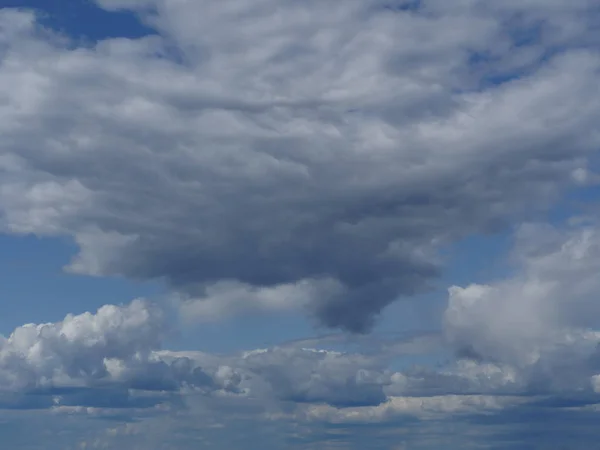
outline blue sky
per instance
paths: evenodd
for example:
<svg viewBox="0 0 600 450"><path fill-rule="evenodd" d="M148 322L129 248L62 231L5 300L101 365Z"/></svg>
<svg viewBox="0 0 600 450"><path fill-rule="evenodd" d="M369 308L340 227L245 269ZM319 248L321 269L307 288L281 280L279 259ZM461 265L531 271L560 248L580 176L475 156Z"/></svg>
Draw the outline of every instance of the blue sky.
<svg viewBox="0 0 600 450"><path fill-rule="evenodd" d="M72 2L8 0L0 8L0 283L4 305L0 331L0 437L13 448L66 449L300 448L305 449L585 448L598 440L594 426L600 405L600 281L600 229L598 225L598 156L600 11L585 0L445 1L285 0L77 0Z"/></svg>

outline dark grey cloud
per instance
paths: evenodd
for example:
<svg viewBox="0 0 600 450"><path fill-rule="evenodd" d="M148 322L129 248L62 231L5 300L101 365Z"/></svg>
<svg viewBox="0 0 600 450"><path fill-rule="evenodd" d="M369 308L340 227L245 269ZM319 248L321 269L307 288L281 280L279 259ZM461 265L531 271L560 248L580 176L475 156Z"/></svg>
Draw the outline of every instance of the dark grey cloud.
<svg viewBox="0 0 600 450"><path fill-rule="evenodd" d="M219 2L99 1L106 8L149 6L154 12L145 18L160 34L136 40L116 39L103 41L91 48L70 47L39 32L30 14L3 9L2 14L0 78L2 82L0 224L4 232L72 236L81 250L69 267L72 272L164 280L181 295L184 306L201 318L247 308L301 307L325 326L361 332L368 329L382 309L395 299L422 291L440 272L439 247L471 233L494 231L527 212L544 209L598 148L597 126L600 104L595 92L600 58L591 40L596 9L584 1L522 2L424 2L416 11L385 9L380 1L296 2L281 0ZM223 303L211 294L229 283L245 288L247 299ZM264 293L284 288L293 300L264 301ZM508 80L502 84L489 83L490 76ZM183 56L177 60L170 57L173 47Z"/></svg>

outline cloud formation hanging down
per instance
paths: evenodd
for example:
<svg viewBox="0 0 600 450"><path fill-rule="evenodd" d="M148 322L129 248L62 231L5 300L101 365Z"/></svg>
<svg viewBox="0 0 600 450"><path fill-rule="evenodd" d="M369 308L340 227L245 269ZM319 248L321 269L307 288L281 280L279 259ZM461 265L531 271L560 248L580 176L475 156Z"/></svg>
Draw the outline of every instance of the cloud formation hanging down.
<svg viewBox="0 0 600 450"><path fill-rule="evenodd" d="M595 330L600 286L596 276L600 267L600 234L595 223L582 223L563 230L545 225L523 225L517 232L514 251L515 274L492 284L450 288L443 335L409 335L397 337L334 335L228 355L163 349L166 312L145 300L136 300L125 306L106 305L93 314L69 315L59 323L22 325L0 341L0 419L10 412L13 422L18 411L50 421L58 414L61 429L88 416L120 422L104 430L97 448L121 448L129 442L141 448L197 448L197 439L223 427L236 432L218 434L218 440L205 446L219 448L227 443L227 436L247 436L244 426L262 430L258 440L267 443L272 435L290 444L290 448L307 448L308 443L340 439L351 447L359 444L356 433L376 432L373 448L390 449L391 432L409 425L413 431L401 434L407 445L417 444L425 448L439 448L440 439L451 439L456 449L467 441L458 439L457 430L467 426L469 443L504 449L505 441L524 443L552 443L552 438L526 437L518 420L532 430L551 426L570 436L577 431L573 422L595 420L600 399L600 334ZM433 354L447 348L457 355L440 364L410 365L412 356ZM227 448L246 448L247 442L231 442ZM327 435L328 426L347 437ZM90 420L85 428L104 428ZM337 349L345 343L352 343L352 350ZM443 438L447 426L452 432ZM288 442L294 436L301 441Z"/></svg>
<svg viewBox="0 0 600 450"><path fill-rule="evenodd" d="M11 233L72 237L81 249L67 269L77 273L165 280L179 296L187 313L202 318L220 317L246 309L278 310L298 307L325 326L361 332L369 329L381 309L398 298L424 290L441 271L440 246L472 233L496 231L523 213L546 208L567 184L586 181L586 159L597 150L600 98L595 94L600 57L594 45L593 10L587 1L459 2L425 1L411 8L408 2L249 0L220 1L104 0L98 4L109 9L133 8L158 34L136 39L110 39L85 47L41 29L30 11L0 10L0 230Z"/></svg>
<svg viewBox="0 0 600 450"><path fill-rule="evenodd" d="M351 338L346 335L288 343L275 347L228 355L210 354L196 351L176 352L161 348L165 335L165 314L159 307L141 299L124 306L105 305L94 314L68 315L62 322L18 327L9 337L0 339L0 381L3 398L15 400L18 396L36 392L52 401L63 392L75 406L93 406L94 394L138 392L236 397L241 402L261 401L265 404L297 405L303 418L324 414L332 420L388 420L393 410L425 416L432 411L442 413L453 405L466 407L499 408L505 403L496 397L531 399L537 399L541 396L585 398L590 404L600 402L600 334L596 332L600 286L597 275L600 265L600 234L595 223L585 223L564 229L535 224L523 225L516 235L513 255L517 270L514 276L490 284L451 288L443 326L443 339L425 335L405 336L383 342L380 337L358 339L354 350L334 351L333 347ZM436 367L416 366L393 370L393 361L438 350L446 346L456 351L456 358ZM152 406L174 400L158 396ZM276 407L280 415L287 407Z"/></svg>

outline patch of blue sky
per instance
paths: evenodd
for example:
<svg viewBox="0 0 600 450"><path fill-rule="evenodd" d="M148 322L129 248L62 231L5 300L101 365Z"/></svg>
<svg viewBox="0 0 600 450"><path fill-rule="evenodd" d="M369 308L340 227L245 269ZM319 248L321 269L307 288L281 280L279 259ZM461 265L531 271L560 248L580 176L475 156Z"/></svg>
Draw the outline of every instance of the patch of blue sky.
<svg viewBox="0 0 600 450"><path fill-rule="evenodd" d="M562 202L548 212L547 221L557 226L563 225L571 219L578 217L584 217L592 211L597 211L600 204L600 184L596 184L583 188L573 189L566 193Z"/></svg>
<svg viewBox="0 0 600 450"><path fill-rule="evenodd" d="M177 335L166 341L165 347L174 350L191 350L208 351L218 353L227 353L272 347L290 341L303 338L314 333L310 323L303 317L293 313L267 314L256 313L252 314L239 315L216 322L212 322L183 326Z"/></svg>
<svg viewBox="0 0 600 450"><path fill-rule="evenodd" d="M19 8L35 10L38 14L42 24L76 40L96 42L103 39L119 37L124 38L137 38L151 34L155 34L153 30L142 23L132 11L107 11L99 7L91 0L3 0L0 5L5 8Z"/></svg>
<svg viewBox="0 0 600 450"><path fill-rule="evenodd" d="M52 238L38 238L34 236L23 236L19 237L0 234L0 281L5 304L9 303L11 307L5 308L0 316L0 333L5 334L9 333L16 327L26 323L54 322L62 320L68 313L79 314L86 311L93 311L106 304L128 304L133 298L143 297L153 299L159 297L163 288L157 283L148 282L140 283L114 277L100 278L70 274L62 270L76 252L75 245L67 240Z"/></svg>

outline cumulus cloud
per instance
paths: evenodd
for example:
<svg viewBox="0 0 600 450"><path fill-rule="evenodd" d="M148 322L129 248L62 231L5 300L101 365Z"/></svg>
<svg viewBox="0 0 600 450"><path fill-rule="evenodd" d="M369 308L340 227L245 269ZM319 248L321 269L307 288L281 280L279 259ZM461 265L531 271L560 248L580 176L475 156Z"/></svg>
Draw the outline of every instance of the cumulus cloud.
<svg viewBox="0 0 600 450"><path fill-rule="evenodd" d="M404 402L412 407L399 411L398 415L426 416L430 404L423 399L435 396L434 405L442 404L446 396L449 404L460 404L474 400L473 409L479 400L488 398L481 405L481 412L486 409L485 404L492 403L495 396L517 396L527 393L527 384L512 366L466 360L453 361L436 367L411 365L403 370L392 370L394 362L411 356L415 352L408 348L402 353L390 346L385 350L372 351L373 347L361 344L356 351L334 351L325 347L317 348L298 347L294 345L252 350L238 355L219 356L196 352L159 352L160 358L167 361L171 358L186 357L207 368L218 366L225 367L238 374L238 386L244 400L258 399L271 405L269 417L273 418L288 414L297 415L298 420L310 420L306 414L316 405L324 406L324 411L338 411L342 414L354 415L358 422L375 411L384 412L375 414L371 420L387 420L388 412ZM410 339L397 339L397 347L410 344ZM365 412L367 416L362 416L354 411ZM444 411L431 406L440 414Z"/></svg>
<svg viewBox="0 0 600 450"><path fill-rule="evenodd" d="M419 336L388 341L374 352L372 345L360 345L358 351L342 352L321 348L306 348L294 344L230 355L218 355L194 351L179 352L160 349L164 328L164 314L155 306L143 300L137 300L126 306L105 305L94 314L69 315L59 323L22 325L0 341L0 409L45 409L61 415L84 415L101 418L119 416L126 409L129 416L141 417L169 414L196 400L226 402L228 397L237 398L237 409L258 402L263 412L273 415L294 413L301 420L315 420L316 405L328 406L324 410L354 415L352 408L380 408L372 411L383 411L382 420L402 402L412 405L414 414L426 413L427 405L420 410L415 409L423 396L506 394L501 388L513 381L499 375L489 375L502 371L496 368L456 366L444 372L421 370L399 372L390 368L390 363L399 356L414 354L415 347L423 347ZM483 385L477 373L488 380Z"/></svg>
<svg viewBox="0 0 600 450"><path fill-rule="evenodd" d="M379 361L357 354L348 354L312 349L277 348L264 351L254 352L245 355L240 365L252 373L259 375L276 397L284 401L291 401L297 403L324 403L341 406L364 405L379 404L387 399L383 387L391 382L391 373L383 368Z"/></svg>
<svg viewBox="0 0 600 450"><path fill-rule="evenodd" d="M596 222L590 219L561 227L541 224L524 224L516 230L511 260L515 263L513 275L490 284L451 288L443 325L445 342L456 353L447 362L422 366L412 364L402 369L394 368L396 362L411 358L414 353L435 351L441 343L431 335L406 336L385 342L381 337L355 337L335 335L292 342L287 345L222 358L194 352L185 355L207 367L225 365L238 371L244 400L263 398L262 416L272 421L292 421L312 429L320 423L342 427L360 423L381 426L417 421L439 425L467 421L472 431L475 423L506 423L507 417L519 417L535 426L542 423L534 417L544 417L544 421L555 421L559 414L585 418L600 405L600 337L597 320L598 313L600 236ZM502 429L501 438L510 439L510 433L522 432L516 426ZM356 346L354 351L336 351L331 349L351 342ZM525 438L517 435L516 440L522 443Z"/></svg>
<svg viewBox="0 0 600 450"><path fill-rule="evenodd" d="M0 350L2 364L3 386L13 389L23 389L68 383L72 380L90 381L108 376L107 360L128 360L139 354L146 354L153 348L158 345L162 321L160 312L141 300L137 300L127 306L121 307L109 305L100 308L96 314L86 313L78 316L68 315L61 323L29 324L16 328L8 338L2 338Z"/></svg>
<svg viewBox="0 0 600 450"><path fill-rule="evenodd" d="M400 296L408 296L427 288L440 271L439 247L470 233L494 231L525 211L543 209L565 185L581 182L588 157L597 150L600 101L594 93L600 61L594 42L593 20L597 12L587 1L459 2L304 1L273 0L247 1L101 0L98 5L113 10L132 8L157 33L138 39L108 39L83 48L38 27L31 13L6 9L0 11L0 227L4 232L73 237L81 250L68 267L71 272L165 280L178 294L184 310L202 319L226 316L241 309L276 310L300 307L325 326L365 332L383 308Z"/></svg>
<svg viewBox="0 0 600 450"><path fill-rule="evenodd" d="M445 330L447 339L460 354L483 361L490 361L515 367L534 389L568 391L590 391L595 384L593 376L598 372L600 335L597 330L598 324L600 285L597 274L600 269L600 234L595 224L583 223L564 230L545 225L522 225L516 236L514 259L518 263L517 272L513 277L490 284L451 288L448 308L445 314Z"/></svg>
<svg viewBox="0 0 600 450"><path fill-rule="evenodd" d="M211 392L222 389L232 391L237 388L236 373L224 367L215 367L209 373L185 357L173 358L167 362L158 357L156 351L160 347L164 329L163 312L142 299L125 306L105 305L94 314L68 315L61 323L29 324L17 328L7 337L0 337L0 408L52 408L58 411L95 412L102 413L113 408L142 408L157 407L174 399L173 395L187 388L203 392Z"/></svg>
<svg viewBox="0 0 600 450"><path fill-rule="evenodd" d="M6 409L50 412L68 422L96 418L122 422L118 427L113 426L83 442L99 442L107 448L117 448L125 442L157 448L166 443L184 448L196 447L198 434L220 436L214 441L204 441L208 447L225 443L221 427L252 426L267 432L274 425L279 430L293 423L293 435L306 439L322 427L351 427L359 423L382 427L396 427L405 422L424 428L428 422L438 432L446 426L483 417L524 414L555 406L586 408L600 402L597 372L590 372L587 389L567 390L559 384L532 385L532 372L514 364L468 359L450 361L442 365L393 369L395 362L432 349L432 337L428 335L387 338L375 346L378 336L357 338L355 351L336 351L327 348L341 343L339 338L314 339L236 354L220 355L200 352L159 350L164 314L148 303L140 300L125 306L105 306L96 313L68 316L61 323L19 326L0 346L0 416ZM230 448L241 448L242 442L232 441ZM352 428L338 428L349 436ZM540 375L543 367L557 369L548 365L537 368ZM316 347L302 347L310 342ZM566 380L564 373L558 379Z"/></svg>

